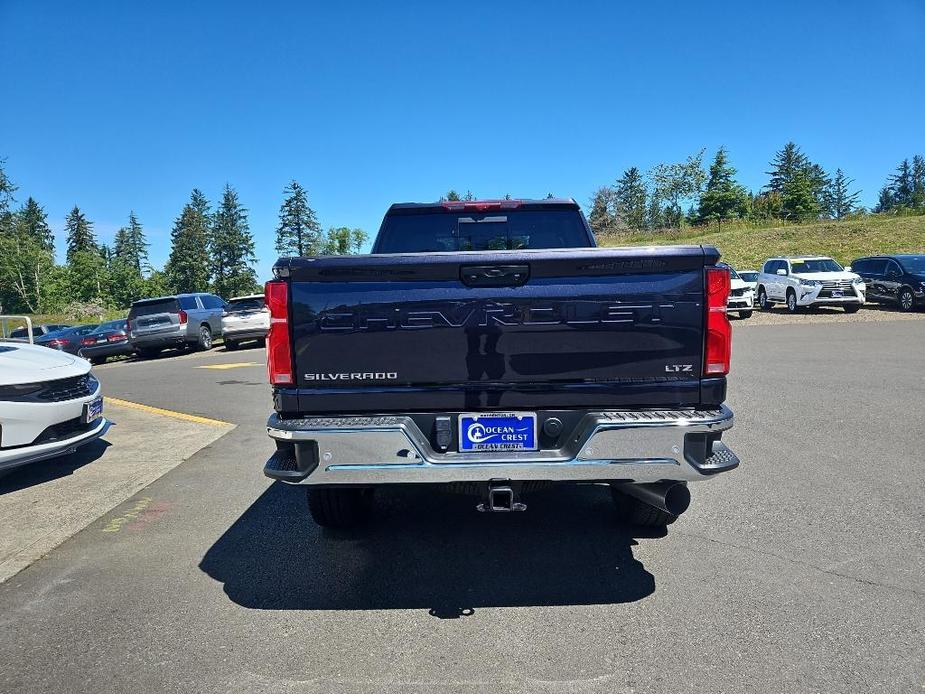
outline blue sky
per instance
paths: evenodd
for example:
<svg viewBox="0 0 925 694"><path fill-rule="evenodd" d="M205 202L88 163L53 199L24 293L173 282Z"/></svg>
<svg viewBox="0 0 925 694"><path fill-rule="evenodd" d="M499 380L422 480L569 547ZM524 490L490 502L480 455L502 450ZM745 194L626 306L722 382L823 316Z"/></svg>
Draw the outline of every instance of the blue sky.
<svg viewBox="0 0 925 694"><path fill-rule="evenodd" d="M43 204L56 230L74 203L87 212L101 241L108 241L133 209L146 227L155 265L166 260L172 223L195 186L216 201L226 181L236 187L249 211L263 279L274 261L273 238L283 188L292 177L304 184L324 226L360 226L373 234L392 201L432 200L451 187L489 197L572 196L586 206L591 193L633 164L644 170L661 161L675 161L706 147L708 157L724 143L744 185L757 191L774 151L791 138L827 169L843 168L854 180L868 206L897 161L925 149L925 3L919 0L889 2L673 3L668 2L504 3L312 3L68 3L0 0L0 153L23 201L30 194Z"/></svg>

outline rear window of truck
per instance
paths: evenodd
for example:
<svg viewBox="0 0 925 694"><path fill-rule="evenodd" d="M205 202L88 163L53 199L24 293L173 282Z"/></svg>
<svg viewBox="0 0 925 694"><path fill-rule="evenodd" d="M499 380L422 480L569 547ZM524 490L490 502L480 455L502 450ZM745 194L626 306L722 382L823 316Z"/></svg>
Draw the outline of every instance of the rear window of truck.
<svg viewBox="0 0 925 694"><path fill-rule="evenodd" d="M376 244L376 253L395 253L570 248L591 246L589 235L578 210L508 210L481 212L461 211L388 215L385 219Z"/></svg>

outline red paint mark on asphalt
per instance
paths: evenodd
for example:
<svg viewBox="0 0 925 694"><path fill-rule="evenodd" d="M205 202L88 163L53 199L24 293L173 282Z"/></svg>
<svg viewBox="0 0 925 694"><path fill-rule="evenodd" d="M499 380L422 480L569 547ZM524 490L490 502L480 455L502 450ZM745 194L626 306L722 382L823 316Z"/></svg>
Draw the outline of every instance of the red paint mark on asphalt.
<svg viewBox="0 0 925 694"><path fill-rule="evenodd" d="M130 530L142 530L158 520L170 507L170 502L160 501L151 504L133 521L125 527Z"/></svg>

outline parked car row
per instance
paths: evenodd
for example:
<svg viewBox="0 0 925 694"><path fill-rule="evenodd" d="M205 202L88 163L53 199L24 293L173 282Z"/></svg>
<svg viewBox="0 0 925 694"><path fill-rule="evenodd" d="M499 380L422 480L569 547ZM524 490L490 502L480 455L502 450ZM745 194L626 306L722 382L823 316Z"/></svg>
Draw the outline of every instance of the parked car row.
<svg viewBox="0 0 925 694"><path fill-rule="evenodd" d="M236 349L243 341L264 339L269 328L269 314L265 308L263 295L236 297L227 302L212 294L196 293L141 300L133 303L127 318L105 322L97 325L31 324L23 317L3 317L26 320L27 326L0 335L0 472L30 463L69 453L105 434L111 424L103 415L103 400L99 382L91 372L91 364L98 364L113 356L137 353L151 357L170 347L212 348L214 337L223 335L228 349Z"/></svg>
<svg viewBox="0 0 925 694"><path fill-rule="evenodd" d="M834 259L824 256L774 257L766 260L761 271L745 270L738 272L731 268L732 288L728 304L729 312L739 311L741 317L749 317L754 302L763 310L768 310L781 302L791 314L805 307L834 306L843 308L846 313L854 313L868 301L895 305L902 311L908 312L925 305L925 255L901 254L902 255L860 257L844 268Z"/></svg>
<svg viewBox="0 0 925 694"><path fill-rule="evenodd" d="M262 340L269 330L269 313L264 304L264 295L251 295L233 298L226 302L214 294L192 293L136 301L131 306L128 317L128 338L133 349L142 356L152 357L169 348L193 348L201 350L211 349L215 337L222 336L228 350L236 349L243 341Z"/></svg>
<svg viewBox="0 0 925 694"><path fill-rule="evenodd" d="M33 324L31 328L34 344L85 358L95 364L103 363L110 357L136 354L150 358L169 348L211 349L215 338L221 336L228 350L237 349L243 342L264 340L269 328L269 314L262 294L235 297L226 302L214 294L191 293L140 300L132 304L127 318L96 324L77 325L59 324ZM7 339L14 341L29 341L29 328L21 327L10 332Z"/></svg>

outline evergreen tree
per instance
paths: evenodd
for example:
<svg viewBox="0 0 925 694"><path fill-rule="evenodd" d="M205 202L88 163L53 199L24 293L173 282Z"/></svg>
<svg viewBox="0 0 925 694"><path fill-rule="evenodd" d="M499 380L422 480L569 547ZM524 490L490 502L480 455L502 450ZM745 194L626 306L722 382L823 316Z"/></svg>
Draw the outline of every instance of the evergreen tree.
<svg viewBox="0 0 925 694"><path fill-rule="evenodd" d="M744 216L747 211L748 196L746 190L735 179L736 169L729 165L725 148L720 146L711 165L705 191L700 200L697 221L717 220L721 224L722 220Z"/></svg>
<svg viewBox="0 0 925 694"><path fill-rule="evenodd" d="M814 183L807 169L797 170L786 184L781 196L784 215L787 219L794 221L804 221L818 218L821 209L814 190Z"/></svg>
<svg viewBox="0 0 925 694"><path fill-rule="evenodd" d="M54 234L47 222L47 216L43 208L30 196L18 212L18 219L23 231L32 237L44 249L53 254L54 248Z"/></svg>
<svg viewBox="0 0 925 694"><path fill-rule="evenodd" d="M807 167L807 175L815 198L821 210L827 209L827 197L830 184L830 178L821 165L812 163Z"/></svg>
<svg viewBox="0 0 925 694"><path fill-rule="evenodd" d="M468 202L472 201L476 198L475 197L471 190L468 190L463 198L463 200Z"/></svg>
<svg viewBox="0 0 925 694"><path fill-rule="evenodd" d="M209 251L211 235L209 205L204 195L197 189L193 189L190 199L175 222L171 235L171 251L163 273L164 282L176 292L192 292L205 291L209 286L211 261Z"/></svg>
<svg viewBox="0 0 925 694"><path fill-rule="evenodd" d="M914 155L912 162L912 169L911 173L912 181L912 207L919 209L925 208L925 158L921 155Z"/></svg>
<svg viewBox="0 0 925 694"><path fill-rule="evenodd" d="M0 159L0 232L10 230L12 223L12 206L15 201L13 195L17 188L9 178L4 170L5 159Z"/></svg>
<svg viewBox="0 0 925 694"><path fill-rule="evenodd" d="M150 265L148 259L148 249L149 245L146 239L142 226L132 210L129 216L129 225L127 229L128 253L126 257L128 261L134 266L139 276L143 276L146 271L150 270Z"/></svg>
<svg viewBox="0 0 925 694"><path fill-rule="evenodd" d="M650 195L646 213L646 225L649 230L654 231L665 228L666 224L666 216L661 201L656 194Z"/></svg>
<svg viewBox="0 0 925 694"><path fill-rule="evenodd" d="M446 201L460 201L460 196L454 189L450 189L442 199Z"/></svg>
<svg viewBox="0 0 925 694"><path fill-rule="evenodd" d="M883 213L892 209L894 205L891 188L887 185L881 188L878 198L878 202L874 209L874 212L879 213Z"/></svg>
<svg viewBox="0 0 925 694"><path fill-rule="evenodd" d="M317 255L320 244L321 228L314 210L308 204L307 191L294 179L284 190L285 198L280 208L275 249L282 256L294 256Z"/></svg>
<svg viewBox="0 0 925 694"><path fill-rule="evenodd" d="M774 158L771 163L772 171L766 172L771 178L766 188L767 191L783 194L785 186L790 182L798 171L805 171L810 164L809 160L795 143L791 141L786 144L783 149L774 154Z"/></svg>
<svg viewBox="0 0 925 694"><path fill-rule="evenodd" d="M616 181L615 198L616 207L622 222L632 230L644 230L647 226L646 187L641 173L635 166L624 171L623 176Z"/></svg>
<svg viewBox="0 0 925 694"><path fill-rule="evenodd" d="M827 214L835 219L840 220L846 215L854 211L857 207L860 191L851 192L850 187L854 181L846 176L839 167L827 188L825 197Z"/></svg>
<svg viewBox="0 0 925 694"><path fill-rule="evenodd" d="M591 203L591 209L588 217L588 221L594 235L603 235L611 233L615 230L617 221L616 216L613 210L614 196L614 192L612 188L606 186L600 188L594 193Z"/></svg>
<svg viewBox="0 0 925 694"><path fill-rule="evenodd" d="M68 264L72 264L77 253L84 252L97 252L97 246L91 223L76 205L66 218L65 227L67 251L66 255Z"/></svg>
<svg viewBox="0 0 925 694"><path fill-rule="evenodd" d="M904 159L897 168L895 174L890 177L889 182L893 206L898 207L913 207L913 189L914 187L912 167L908 159Z"/></svg>
<svg viewBox="0 0 925 694"><path fill-rule="evenodd" d="M129 234L127 228L123 227L117 230L114 237L113 248L113 254L115 258L125 261L128 261L131 257Z"/></svg>
<svg viewBox="0 0 925 694"><path fill-rule="evenodd" d="M215 293L226 297L253 292L258 288L255 271L251 265L256 261L254 241L249 229L247 219L247 211L240 203L236 191L226 184L223 195L222 201L213 218L210 248L212 257L214 272L213 286Z"/></svg>

